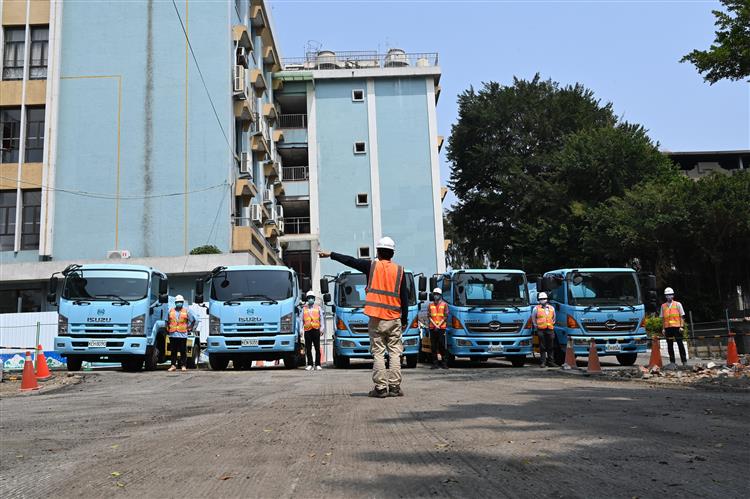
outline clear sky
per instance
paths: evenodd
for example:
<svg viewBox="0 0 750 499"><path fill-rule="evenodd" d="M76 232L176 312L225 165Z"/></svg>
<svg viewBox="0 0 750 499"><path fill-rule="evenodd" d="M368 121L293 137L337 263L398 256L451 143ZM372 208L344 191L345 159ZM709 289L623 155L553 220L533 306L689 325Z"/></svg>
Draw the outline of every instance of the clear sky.
<svg viewBox="0 0 750 499"><path fill-rule="evenodd" d="M442 72L438 119L439 133L448 137L457 115L456 96L466 89L490 80L510 85L513 77L530 78L537 72L563 84L579 82L592 89L600 100L613 102L616 113L627 120L644 125L663 149L675 151L750 149L750 84L742 81L705 84L691 64L677 61L693 48L707 48L714 39L714 17L710 12L721 5L713 1L605 0L579 1L429 0L270 0L281 57L302 57L308 40L314 40L326 49L344 51L401 48L409 52L438 52ZM442 153L442 181L446 184L451 170Z"/></svg>

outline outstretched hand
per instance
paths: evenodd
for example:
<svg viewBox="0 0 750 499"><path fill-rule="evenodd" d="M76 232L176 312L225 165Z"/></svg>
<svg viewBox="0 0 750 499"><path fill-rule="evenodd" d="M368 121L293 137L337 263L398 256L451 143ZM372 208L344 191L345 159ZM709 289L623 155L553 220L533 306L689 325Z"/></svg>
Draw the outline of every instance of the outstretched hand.
<svg viewBox="0 0 750 499"><path fill-rule="evenodd" d="M318 251L318 256L321 258L328 258L332 255L330 254L332 253L321 250Z"/></svg>

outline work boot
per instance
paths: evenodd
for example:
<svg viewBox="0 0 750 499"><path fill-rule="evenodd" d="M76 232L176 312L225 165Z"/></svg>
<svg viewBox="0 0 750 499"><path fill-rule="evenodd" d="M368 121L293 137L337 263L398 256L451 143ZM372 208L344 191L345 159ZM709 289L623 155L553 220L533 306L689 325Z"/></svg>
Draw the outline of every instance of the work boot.
<svg viewBox="0 0 750 499"><path fill-rule="evenodd" d="M431 369L437 369L439 368L439 364L436 362L434 362L431 367Z"/></svg>
<svg viewBox="0 0 750 499"><path fill-rule="evenodd" d="M378 398L384 398L388 397L388 392L387 388L378 389L377 387L374 387L368 394L369 397Z"/></svg>
<svg viewBox="0 0 750 499"><path fill-rule="evenodd" d="M446 362L444 360L441 365L441 368L445 370L449 369L449 368Z"/></svg>
<svg viewBox="0 0 750 499"><path fill-rule="evenodd" d="M388 396L391 397L400 397L404 396L404 392L400 389L400 385L390 385L388 391Z"/></svg>
<svg viewBox="0 0 750 499"><path fill-rule="evenodd" d="M554 362L554 360L550 360L552 359L548 360L546 364L548 368L549 367L554 368L560 367L559 365Z"/></svg>

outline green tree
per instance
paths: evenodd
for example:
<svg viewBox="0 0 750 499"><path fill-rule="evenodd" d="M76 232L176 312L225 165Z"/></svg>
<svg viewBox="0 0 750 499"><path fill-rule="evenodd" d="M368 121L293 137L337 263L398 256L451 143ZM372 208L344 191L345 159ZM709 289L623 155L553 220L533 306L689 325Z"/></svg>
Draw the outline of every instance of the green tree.
<svg viewBox="0 0 750 499"><path fill-rule="evenodd" d="M723 79L739 80L750 76L750 0L720 0L727 12L716 10L712 11L716 19L715 23L717 28L716 35L714 42L707 50L694 50L682 58L680 62L691 62L697 69L700 74L704 74L704 80L712 84Z"/></svg>
<svg viewBox="0 0 750 499"><path fill-rule="evenodd" d="M192 249L190 252L191 255L210 254L220 254L222 253L220 249L214 245L203 245Z"/></svg>

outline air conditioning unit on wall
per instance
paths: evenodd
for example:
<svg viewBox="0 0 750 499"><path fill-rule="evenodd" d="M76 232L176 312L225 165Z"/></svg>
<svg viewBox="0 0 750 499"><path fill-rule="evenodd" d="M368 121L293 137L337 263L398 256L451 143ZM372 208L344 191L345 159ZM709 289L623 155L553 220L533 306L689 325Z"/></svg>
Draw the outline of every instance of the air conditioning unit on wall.
<svg viewBox="0 0 750 499"><path fill-rule="evenodd" d="M106 255L106 259L128 259L132 256L131 255L129 250L110 250L112 251L107 251Z"/></svg>
<svg viewBox="0 0 750 499"><path fill-rule="evenodd" d="M261 205L257 204L258 203L253 203L250 208L251 208L251 219L254 224L258 225L262 225L263 221L263 216L262 209Z"/></svg>
<svg viewBox="0 0 750 499"><path fill-rule="evenodd" d="M235 95L239 97L244 99L246 97L245 74L246 69L242 66L236 64L233 68L233 91Z"/></svg>

